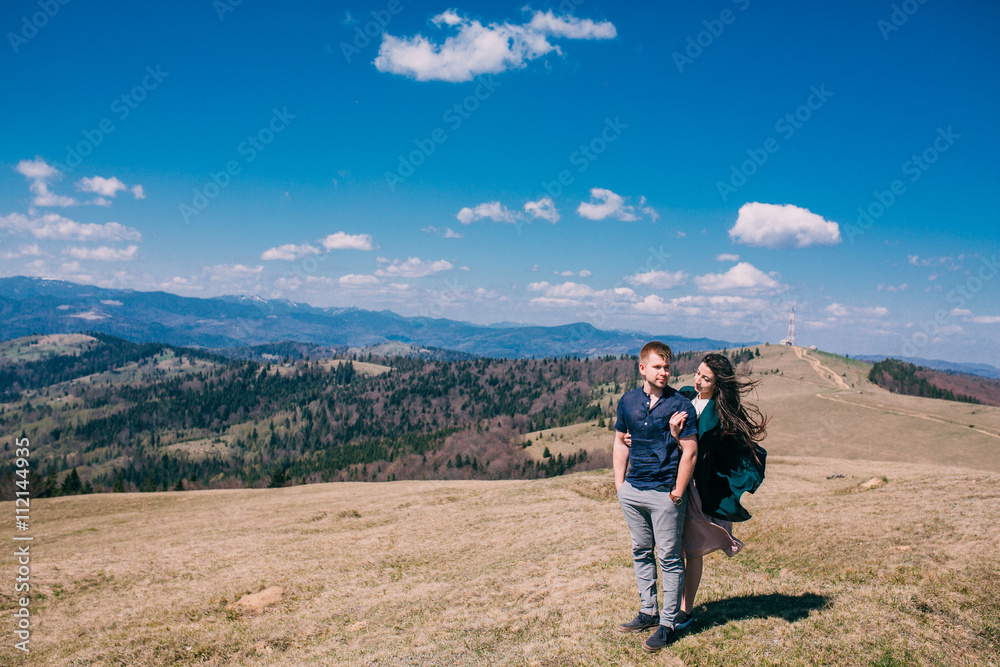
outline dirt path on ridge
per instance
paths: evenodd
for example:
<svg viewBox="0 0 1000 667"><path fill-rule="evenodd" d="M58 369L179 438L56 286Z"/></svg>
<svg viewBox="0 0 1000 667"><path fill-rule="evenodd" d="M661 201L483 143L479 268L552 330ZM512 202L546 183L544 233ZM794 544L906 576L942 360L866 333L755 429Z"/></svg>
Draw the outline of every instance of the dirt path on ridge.
<svg viewBox="0 0 1000 667"><path fill-rule="evenodd" d="M805 349L797 347L793 347L794 352L798 358L807 361L821 378L826 381L831 381L835 384L836 388L851 391L851 387L836 373L829 368L825 366L817 359L808 355Z"/></svg>

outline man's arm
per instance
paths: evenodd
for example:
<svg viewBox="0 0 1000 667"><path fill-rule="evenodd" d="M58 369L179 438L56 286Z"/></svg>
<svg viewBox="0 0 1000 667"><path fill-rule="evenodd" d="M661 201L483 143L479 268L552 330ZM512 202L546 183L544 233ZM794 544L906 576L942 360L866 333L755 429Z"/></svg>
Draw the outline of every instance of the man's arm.
<svg viewBox="0 0 1000 667"><path fill-rule="evenodd" d="M629 455L630 448L625 444L624 437L624 433L616 430L613 451L613 463L615 487L617 491L623 483L628 465Z"/></svg>
<svg viewBox="0 0 1000 667"><path fill-rule="evenodd" d="M697 435L691 435L678 440L682 450L681 457L679 461L675 487L671 493L675 496L683 496L686 489L692 477L697 459Z"/></svg>

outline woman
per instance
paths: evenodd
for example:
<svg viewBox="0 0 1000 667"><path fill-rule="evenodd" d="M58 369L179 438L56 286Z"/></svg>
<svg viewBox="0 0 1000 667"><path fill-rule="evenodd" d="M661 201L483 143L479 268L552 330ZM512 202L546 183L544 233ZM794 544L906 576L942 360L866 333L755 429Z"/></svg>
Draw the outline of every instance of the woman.
<svg viewBox="0 0 1000 667"><path fill-rule="evenodd" d="M698 460L692 481L688 488L689 498L682 543L685 560L685 582L681 608L674 625L680 631L691 624L695 598L702 576L704 555L720 549L730 558L743 548L743 543L732 535L732 523L752 518L739 501L744 492L754 493L764 478L766 451L756 443L765 438L767 419L756 406L742 399L760 383L736 374L729 359L722 354L710 353L703 358L695 374L694 386L681 387L680 393L691 400L698 415ZM671 430L675 437L680 433L687 416L681 411L671 421Z"/></svg>
<svg viewBox="0 0 1000 667"><path fill-rule="evenodd" d="M679 391L691 400L699 416L698 461L689 490L690 494L682 545L685 556L685 586L677 627L682 629L691 624L695 598L702 576L704 555L720 549L730 558L743 548L743 543L732 535L732 523L747 520L752 517L740 503L740 497L745 492L753 493L759 486L764 476L766 453L757 443L765 438L767 419L756 406L742 400L760 383L736 374L729 359L722 354L710 353L704 357L695 374L694 387L684 387ZM686 418L683 414L671 428L681 429Z"/></svg>

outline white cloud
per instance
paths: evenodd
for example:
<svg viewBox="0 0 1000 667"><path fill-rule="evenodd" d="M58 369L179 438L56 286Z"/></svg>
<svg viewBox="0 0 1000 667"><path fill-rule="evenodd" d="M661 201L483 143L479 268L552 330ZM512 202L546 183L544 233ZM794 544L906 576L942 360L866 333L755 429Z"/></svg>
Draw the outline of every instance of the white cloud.
<svg viewBox="0 0 1000 667"><path fill-rule="evenodd" d="M324 238L321 242L324 247L328 250L352 249L369 251L373 249L372 241L372 237L367 234L350 235L343 232L337 232Z"/></svg>
<svg viewBox="0 0 1000 667"><path fill-rule="evenodd" d="M372 275L347 274L339 278L339 284L346 287L359 287L380 284L378 278Z"/></svg>
<svg viewBox="0 0 1000 667"><path fill-rule="evenodd" d="M592 188L590 192L591 198L589 203L585 202L579 205L578 212L581 216L593 220L601 220L612 217L625 221L634 221L638 219L632 212L625 210L624 203L624 198L609 190L600 188Z"/></svg>
<svg viewBox="0 0 1000 667"><path fill-rule="evenodd" d="M1000 316L974 316L971 310L955 308L949 312L949 317L960 317L964 321L969 323L990 325L995 324L1000 324Z"/></svg>
<svg viewBox="0 0 1000 667"><path fill-rule="evenodd" d="M542 296L531 299L532 304L544 306L578 306L586 301L599 300L630 303L639 299L632 288L619 287L610 289L597 290L587 285L568 281L558 285L553 285L545 281L529 283L527 290L533 292L541 292Z"/></svg>
<svg viewBox="0 0 1000 667"><path fill-rule="evenodd" d="M516 223L517 219L517 215L498 202L490 202L477 205L473 208L463 207L456 216L461 223L467 225L479 220L488 218L496 222Z"/></svg>
<svg viewBox="0 0 1000 667"><path fill-rule="evenodd" d="M877 287L877 291L884 291L892 293L897 292L905 291L909 289L909 285L907 283L903 283L899 285L886 284L880 283Z"/></svg>
<svg viewBox="0 0 1000 667"><path fill-rule="evenodd" d="M231 280L244 280L248 278L252 278L262 273L263 269L263 265L252 266L248 266L241 264L230 265L223 264L205 267L203 271L212 281Z"/></svg>
<svg viewBox="0 0 1000 667"><path fill-rule="evenodd" d="M848 306L835 302L828 305L824 310L828 315L827 321L832 322L838 319L849 318L853 320L864 319L868 320L875 319L880 319L887 315L889 311L886 307Z"/></svg>
<svg viewBox="0 0 1000 667"><path fill-rule="evenodd" d="M265 289L260 280L263 274L264 267L260 265L250 266L242 264L219 264L202 267L200 272L189 276L175 276L159 285L160 289L176 293L202 292L209 290L216 294L263 294ZM285 295L280 293L273 295L277 298ZM281 283L282 279L277 279L276 284Z"/></svg>
<svg viewBox="0 0 1000 667"><path fill-rule="evenodd" d="M61 172L49 165L41 157L37 157L33 160L21 160L15 167L16 171L32 181L39 180L45 181L60 176Z"/></svg>
<svg viewBox="0 0 1000 667"><path fill-rule="evenodd" d="M69 247L62 252L71 256L76 259L100 261L129 261L135 259L139 248L135 245L130 245L125 248L115 248L107 246L101 246L93 248L79 247Z"/></svg>
<svg viewBox="0 0 1000 667"><path fill-rule="evenodd" d="M438 80L452 82L469 81L478 75L522 68L530 61L554 51L561 54L560 48L549 42L549 36L571 39L613 39L617 34L614 25L609 22L596 22L571 16L557 16L550 12L535 12L529 23L518 25L507 23L482 25L479 21L461 16L453 9L431 18L438 29L443 25L456 29L456 33L445 38L444 43L435 43L420 34L409 38L399 38L386 33L374 63L379 71L403 75L421 81Z"/></svg>
<svg viewBox="0 0 1000 667"><path fill-rule="evenodd" d="M509 209L499 202L495 201L480 204L474 207L463 207L455 217L462 223L467 225L482 219L489 219L495 222L501 222L515 224L527 218L546 220L554 224L561 218L551 197L544 197L538 200L526 202L523 207L524 213Z"/></svg>
<svg viewBox="0 0 1000 667"><path fill-rule="evenodd" d="M718 274L708 274L701 276L697 276L694 280L700 290L708 292L741 291L749 293L781 291L785 287L772 276L777 274L766 274L747 262L741 262L724 273Z"/></svg>
<svg viewBox="0 0 1000 667"><path fill-rule="evenodd" d="M546 220L554 224L561 218L554 204L553 200L549 197L545 197L533 202L529 201L524 206L524 211L534 219L541 219Z"/></svg>
<svg viewBox="0 0 1000 667"><path fill-rule="evenodd" d="M835 317L846 317L849 313L847 307L841 304L837 303L832 303L825 308L825 312L826 312Z"/></svg>
<svg viewBox="0 0 1000 667"><path fill-rule="evenodd" d="M77 189L83 192L89 192L97 194L103 197L115 197L118 192L128 189L126 185L121 180L116 177L106 178L99 176L95 176L91 178L81 178L76 185Z"/></svg>
<svg viewBox="0 0 1000 667"><path fill-rule="evenodd" d="M584 269L576 272L567 270L565 271L553 271L553 274L562 277L573 277L575 276L583 278L589 277L593 274L591 271Z"/></svg>
<svg viewBox="0 0 1000 667"><path fill-rule="evenodd" d="M47 207L65 207L83 204L110 206L112 199L120 192L125 190L129 187L116 177L106 178L99 176L81 178L76 184L78 190L99 195L92 200L83 203L74 198L56 194L48 189L51 181L62 179L62 172L48 164L39 156L32 160L21 160L14 169L29 180L29 189L35 195L32 201L32 206ZM140 184L130 189L138 200L146 196Z"/></svg>
<svg viewBox="0 0 1000 667"><path fill-rule="evenodd" d="M442 231L433 226L428 226L422 229L422 231L429 234L433 234L448 239L454 239L463 238L463 235L449 228Z"/></svg>
<svg viewBox="0 0 1000 667"><path fill-rule="evenodd" d="M598 23L588 19L581 19L571 16L556 17L551 11L543 13L538 11L533 16L531 21L528 25L530 29L540 33L572 39L614 39L617 35L614 25L607 21Z"/></svg>
<svg viewBox="0 0 1000 667"><path fill-rule="evenodd" d="M17 213L13 213L6 216L0 216L0 229L31 234L34 238L60 240L81 240L90 241L94 240L115 241L140 241L142 237L137 230L112 222L103 224L89 223L80 223L53 213L35 217L30 217Z"/></svg>
<svg viewBox="0 0 1000 667"><path fill-rule="evenodd" d="M84 284L99 284L106 281L103 276L82 272L80 263L76 260L66 261L50 261L44 258L40 258L29 261L25 264L18 264L17 274L56 280L62 280ZM109 287L120 287L120 284L114 284Z"/></svg>
<svg viewBox="0 0 1000 667"><path fill-rule="evenodd" d="M37 243L35 244L22 246L15 251L7 251L0 255L0 258L9 260L10 259L16 259L26 257L38 257L42 255L42 253Z"/></svg>
<svg viewBox="0 0 1000 667"><path fill-rule="evenodd" d="M965 255L960 255L957 263L954 257L950 256L922 257L918 255L907 255L907 262L914 266L926 267L937 266L944 266L951 270L957 270L961 269L961 261L965 259Z"/></svg>
<svg viewBox="0 0 1000 667"><path fill-rule="evenodd" d="M641 313L659 315L665 315L677 311L670 302L657 295L650 295L634 305L634 309Z"/></svg>
<svg viewBox="0 0 1000 667"><path fill-rule="evenodd" d="M841 242L839 226L836 222L825 221L822 217L807 210L793 205L776 205L753 202L745 204L740 208L737 221L729 233L730 238L736 242L747 245L774 248L785 248L790 247L801 248L817 245L835 245Z"/></svg>
<svg viewBox="0 0 1000 667"><path fill-rule="evenodd" d="M278 260L293 261L308 256L321 254L321 250L310 244L286 244L281 246L276 247L263 251L260 255L260 260Z"/></svg>
<svg viewBox="0 0 1000 667"><path fill-rule="evenodd" d="M738 262L740 258L740 255L727 253L723 253L716 256L716 261L725 262Z"/></svg>
<svg viewBox="0 0 1000 667"><path fill-rule="evenodd" d="M635 274L631 276L626 277L626 281L635 285L641 285L656 289L670 289L676 287L685 283L688 277L687 273L683 271L670 272L657 270L652 270L648 272Z"/></svg>
<svg viewBox="0 0 1000 667"><path fill-rule="evenodd" d="M451 270L455 267L447 260L425 261L415 257L411 257L404 261L397 259L387 266L376 270L375 276L414 278L427 276L436 273Z"/></svg>
<svg viewBox="0 0 1000 667"><path fill-rule="evenodd" d="M14 169L27 178L30 182L29 188L35 196L32 202L34 206L50 207L54 206L65 207L79 204L75 199L51 193L48 188L49 182L54 179L58 180L63 175L57 169L47 164L41 157L37 157L33 160L21 160Z"/></svg>
<svg viewBox="0 0 1000 667"><path fill-rule="evenodd" d="M200 291L205 288L191 279L180 276L174 276L173 278L160 284L159 287L166 291L172 292L181 291Z"/></svg>
<svg viewBox="0 0 1000 667"><path fill-rule="evenodd" d="M593 220L603 220L610 217L623 221L635 221L641 219L637 212L647 215L654 221L659 218L658 212L646 205L646 197L640 197L639 206L627 205L625 198L607 189L601 188L591 188L590 193L590 201L581 203L577 210L580 216Z"/></svg>
<svg viewBox="0 0 1000 667"><path fill-rule="evenodd" d="M680 297L666 300L658 295L650 295L631 306L636 312L645 315L672 316L709 321L719 325L728 326L745 323L748 318L755 317L769 307L766 300L758 298L724 295L701 295Z"/></svg>

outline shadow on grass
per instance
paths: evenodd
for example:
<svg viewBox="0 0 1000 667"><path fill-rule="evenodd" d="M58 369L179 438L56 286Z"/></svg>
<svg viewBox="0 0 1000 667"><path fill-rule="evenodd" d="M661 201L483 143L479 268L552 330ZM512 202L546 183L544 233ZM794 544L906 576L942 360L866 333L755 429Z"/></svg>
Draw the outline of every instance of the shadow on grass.
<svg viewBox="0 0 1000 667"><path fill-rule="evenodd" d="M713 601L699 606L694 612L694 621L688 631L694 633L733 621L751 618L780 617L791 623L807 617L811 611L820 609L828 605L829 597L807 592L799 595L774 594L744 596Z"/></svg>

